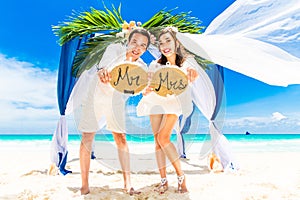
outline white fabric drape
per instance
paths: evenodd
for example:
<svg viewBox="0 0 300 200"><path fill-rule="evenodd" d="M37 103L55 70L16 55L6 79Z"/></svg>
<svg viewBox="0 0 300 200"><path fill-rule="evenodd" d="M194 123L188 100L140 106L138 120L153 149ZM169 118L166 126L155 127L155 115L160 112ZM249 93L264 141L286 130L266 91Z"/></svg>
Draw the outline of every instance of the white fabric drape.
<svg viewBox="0 0 300 200"><path fill-rule="evenodd" d="M64 160L65 157L67 153L67 148L68 134L64 134L67 133L68 133L67 127L66 120L65 116L61 116L58 122L57 128L54 134L53 134L51 146L50 156L52 163L55 163L57 167L58 165L59 167L60 161ZM62 154L62 157L59 161L58 152Z"/></svg>
<svg viewBox="0 0 300 200"><path fill-rule="evenodd" d="M184 154L184 145L180 131L180 129L179 120L178 120L176 125L175 125L174 129L176 133L176 137L177 145L176 144L177 151L179 155L180 156Z"/></svg>
<svg viewBox="0 0 300 200"><path fill-rule="evenodd" d="M300 84L300 0L294 0L289 1L281 0L237 0L214 20L208 27L203 34L177 33L177 38L183 45L187 49L195 54L231 70L238 72L271 85L283 86L287 86L291 84ZM209 121L209 130L212 141L212 149L220 159L224 168L238 169L238 166L234 159L229 142L219 129L212 116L215 110L216 104L216 94L210 81L205 72L200 71L200 76L193 86L193 100L202 113Z"/></svg>
<svg viewBox="0 0 300 200"><path fill-rule="evenodd" d="M299 58L300 54L299 48L300 44L300 1L298 0L255 0L237 0L221 14L215 18L211 24L207 28L204 34L207 35L234 35L240 35L244 37L255 39L272 44Z"/></svg>
<svg viewBox="0 0 300 200"><path fill-rule="evenodd" d="M200 56L224 67L261 81L271 85L284 86L292 84L300 84L300 0L294 0L289 1L281 0L266 0L262 1L254 0L238 0L229 7L212 22L203 34L198 34L178 33L177 37L185 47L194 53Z"/></svg>
<svg viewBox="0 0 300 200"><path fill-rule="evenodd" d="M96 67L92 67L92 68L83 72L80 77L80 81L77 81L68 100L65 112L66 116L67 115L71 114L76 108L80 107L80 106L85 99L87 95L88 91L88 86L93 78L97 70ZM81 92L76 92L79 91Z"/></svg>
<svg viewBox="0 0 300 200"><path fill-rule="evenodd" d="M284 86L291 84L300 84L300 59L295 57L279 48L270 44L257 40L236 35L194 35L186 33L178 33L177 36L181 43L191 51L200 56L224 67L261 81L271 85Z"/></svg>
<svg viewBox="0 0 300 200"><path fill-rule="evenodd" d="M211 136L211 150L220 158L222 165L224 169L239 169L238 164L235 160L229 143L225 136L223 135L212 118L214 114L216 107L216 95L217 95L215 91L212 83L206 72L202 68L198 70L199 77L192 85L192 92L193 100L195 104L209 122L209 132Z"/></svg>

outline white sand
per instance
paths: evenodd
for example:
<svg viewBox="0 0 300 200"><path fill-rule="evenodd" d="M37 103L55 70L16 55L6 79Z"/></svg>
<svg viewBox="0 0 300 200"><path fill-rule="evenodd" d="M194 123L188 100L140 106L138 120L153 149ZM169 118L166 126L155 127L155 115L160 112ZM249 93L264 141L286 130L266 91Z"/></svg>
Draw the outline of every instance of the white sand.
<svg viewBox="0 0 300 200"><path fill-rule="evenodd" d="M175 193L177 184L176 177L172 167L168 167L169 191L162 195L160 195L153 191L156 183L160 180L158 172L153 166L155 166L155 159L150 155L133 156L132 165L133 170L132 177L132 185L143 193L139 195L130 196L122 192L123 182L121 173L117 170L118 166L118 161L115 152L107 152L107 147L102 147L103 151L105 155L112 155L105 158L99 158L91 161L90 178L91 193L84 196L79 195L78 191L81 185L79 162L78 155L79 143L74 142L69 145L69 152L67 168L74 172L65 176L60 175L52 176L47 175L50 164L50 142L43 141L41 142L18 142L1 142L0 151L0 199L101 199L178 199L182 200L187 199L235 199L240 200L245 199L249 200L258 199L300 199L300 152L272 152L236 151L235 155L240 164L241 168L237 173L221 173L215 174L210 172L207 167L207 158L199 160L199 156L196 152L197 144L193 144L187 153L190 160L182 161L182 167L186 175L189 194L179 194ZM139 149L138 153L150 151L154 148L152 144L141 145L135 144L129 144L130 149L134 150Z"/></svg>

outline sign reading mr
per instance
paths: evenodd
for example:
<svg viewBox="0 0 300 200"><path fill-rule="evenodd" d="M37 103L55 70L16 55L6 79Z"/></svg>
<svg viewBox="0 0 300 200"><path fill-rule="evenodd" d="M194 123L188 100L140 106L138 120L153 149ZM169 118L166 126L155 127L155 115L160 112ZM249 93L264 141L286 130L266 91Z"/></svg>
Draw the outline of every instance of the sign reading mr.
<svg viewBox="0 0 300 200"><path fill-rule="evenodd" d="M138 94L140 92L147 86L148 80L148 76L146 71L141 67L137 65L130 63L123 63L113 68L111 72L111 78L110 83L113 88L122 93L134 94Z"/></svg>

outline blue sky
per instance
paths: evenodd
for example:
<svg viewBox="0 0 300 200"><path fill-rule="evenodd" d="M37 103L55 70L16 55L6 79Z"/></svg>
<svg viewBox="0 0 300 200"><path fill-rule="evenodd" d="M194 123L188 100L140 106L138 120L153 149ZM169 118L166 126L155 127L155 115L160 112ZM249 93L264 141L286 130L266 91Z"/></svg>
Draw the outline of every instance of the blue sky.
<svg viewBox="0 0 300 200"><path fill-rule="evenodd" d="M87 11L91 7L99 9L103 8L102 0L42 1L35 0L21 1L12 0L2 2L0 22L1 29L0 34L0 79L1 83L0 90L0 108L1 112L0 121L0 133L53 133L59 116L56 98L56 78L60 52L60 47L57 42L58 38L52 32L51 25L56 25L72 13L72 10L79 11ZM225 121L223 129L224 133L243 133L247 131L255 133L300 133L300 85L295 85L284 87L271 86L229 70L225 70L226 110ZM125 20L145 21L162 8L172 9L178 6L178 11L192 11L191 15L198 17L204 26L208 26L210 22L231 4L234 0L213 0L209 1L199 0L174 0L170 1L160 0L144 1L130 0L122 1L104 1L109 8L111 4L118 6L122 2L122 15ZM74 131L71 122L70 129Z"/></svg>

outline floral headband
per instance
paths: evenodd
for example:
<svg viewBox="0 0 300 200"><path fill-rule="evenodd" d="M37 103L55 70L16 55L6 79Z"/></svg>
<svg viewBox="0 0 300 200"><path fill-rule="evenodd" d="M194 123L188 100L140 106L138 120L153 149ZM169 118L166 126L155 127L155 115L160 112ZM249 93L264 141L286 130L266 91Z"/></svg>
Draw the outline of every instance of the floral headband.
<svg viewBox="0 0 300 200"><path fill-rule="evenodd" d="M134 29L141 28L142 23L140 21L136 22L134 21L130 21L129 25L125 20L122 25L122 31L116 34L116 37L119 38L125 38L127 41L130 34ZM153 34L148 31L148 32L150 36L150 43L156 45L156 42L157 44L156 38Z"/></svg>
<svg viewBox="0 0 300 200"><path fill-rule="evenodd" d="M178 32L178 28L177 27L169 26L165 28L164 27L163 31L169 31L177 33Z"/></svg>
<svg viewBox="0 0 300 200"><path fill-rule="evenodd" d="M131 31L138 27L142 27L141 26L142 23L140 22L131 21L130 20L129 25L125 20L122 25L122 31L116 34L116 37L119 37L128 39L129 35L130 35Z"/></svg>

